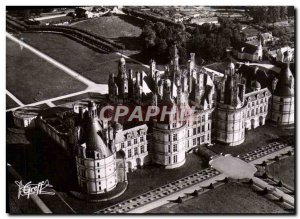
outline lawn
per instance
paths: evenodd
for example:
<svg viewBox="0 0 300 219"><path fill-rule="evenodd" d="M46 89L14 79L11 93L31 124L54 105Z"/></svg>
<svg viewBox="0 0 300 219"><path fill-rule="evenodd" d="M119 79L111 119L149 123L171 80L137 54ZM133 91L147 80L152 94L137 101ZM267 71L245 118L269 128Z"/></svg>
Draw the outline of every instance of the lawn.
<svg viewBox="0 0 300 219"><path fill-rule="evenodd" d="M73 78L61 70L24 48L20 50L20 46L7 38L6 43L6 85L8 90L24 103L28 104L39 101L59 96L80 91L85 89L86 85Z"/></svg>
<svg viewBox="0 0 300 219"><path fill-rule="evenodd" d="M142 20L136 18L128 15L116 15L112 16L105 16L98 18L90 19L86 21L75 23L77 24L71 25L81 29L86 30L95 34L112 40L118 43L125 45L126 49L125 54L129 55L137 53L141 50L141 42L138 38L142 31L142 27L143 23Z"/></svg>
<svg viewBox="0 0 300 219"><path fill-rule="evenodd" d="M290 213L281 208L280 206L264 197L259 195L253 191L248 185L237 183L231 182L231 183L218 187L208 192L186 201L168 208L164 206L159 207L146 213L187 213L220 214L252 214L256 213L265 214Z"/></svg>
<svg viewBox="0 0 300 219"><path fill-rule="evenodd" d="M223 154L229 153L234 155L243 154L252 151L265 145L270 143L271 142L280 138L284 140L286 136L288 136L293 135L294 131L295 130L287 130L274 127L268 124L261 126L253 130L246 131L245 140L241 145L231 147L229 146L225 146L220 143L217 143L213 146L209 148L217 153L225 153Z"/></svg>
<svg viewBox="0 0 300 219"><path fill-rule="evenodd" d="M277 162L272 163L271 165L267 166L267 172L268 174L276 179L280 180L284 183L293 188L294 188L295 178L295 173L294 175L295 167L295 158L296 157L292 156L281 160Z"/></svg>
<svg viewBox="0 0 300 219"><path fill-rule="evenodd" d="M105 53L97 52L79 43L64 36L58 34L42 33L25 33L21 35L23 36L25 42L28 43L36 48L77 72L97 83L107 84L110 72L117 75L118 71L118 63L120 56L114 53ZM149 71L148 69L132 61L127 60L127 69L131 68L135 71L140 70Z"/></svg>
<svg viewBox="0 0 300 219"><path fill-rule="evenodd" d="M15 108L13 107L18 107L19 106L12 98L7 95L6 96L6 109Z"/></svg>

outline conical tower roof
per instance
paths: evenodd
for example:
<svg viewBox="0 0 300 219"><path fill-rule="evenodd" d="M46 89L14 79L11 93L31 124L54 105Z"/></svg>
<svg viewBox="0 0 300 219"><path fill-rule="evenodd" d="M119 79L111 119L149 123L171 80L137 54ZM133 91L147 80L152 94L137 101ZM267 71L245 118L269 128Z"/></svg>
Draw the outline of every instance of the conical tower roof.
<svg viewBox="0 0 300 219"><path fill-rule="evenodd" d="M86 150L89 151L96 151L100 153L100 157L107 157L111 155L112 153L108 147L106 145L99 134L99 133L101 129L100 124L99 124L97 119L90 119L87 124L86 131Z"/></svg>
<svg viewBox="0 0 300 219"><path fill-rule="evenodd" d="M291 81L289 80L293 79L293 76L289 66L289 63L287 63L281 70L277 85L276 84L276 88L274 92L274 95L279 96L294 96L294 89L291 85Z"/></svg>

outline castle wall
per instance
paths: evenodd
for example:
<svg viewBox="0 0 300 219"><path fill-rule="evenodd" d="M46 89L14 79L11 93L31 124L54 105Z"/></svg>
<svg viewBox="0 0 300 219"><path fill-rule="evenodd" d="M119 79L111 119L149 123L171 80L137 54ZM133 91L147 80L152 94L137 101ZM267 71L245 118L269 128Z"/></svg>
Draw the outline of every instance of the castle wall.
<svg viewBox="0 0 300 219"><path fill-rule="evenodd" d="M244 128L245 115L246 107L243 107L239 109L233 109L225 108L218 107L216 110L216 121L218 121L216 124L216 140L229 145L230 146L235 146L240 144L244 142L245 138L245 126Z"/></svg>
<svg viewBox="0 0 300 219"><path fill-rule="evenodd" d="M211 143L212 135L212 131L211 133L212 127L212 113L214 109L209 109L211 110L201 111L197 111L197 113L191 116L191 117L188 122L186 134L186 151L188 151L195 147L196 147L203 144L209 144Z"/></svg>
<svg viewBox="0 0 300 219"><path fill-rule="evenodd" d="M258 128L256 127L261 126L265 124L265 121L268 115L269 100L270 96L265 95L259 96L261 95L253 95L252 97L248 99L248 102L246 112L245 128L248 130Z"/></svg>
<svg viewBox="0 0 300 219"><path fill-rule="evenodd" d="M175 127L172 125L167 124L156 126L153 128L152 139L152 150L153 154L152 161L158 164L163 165L167 168L175 168L180 166L185 163L185 145L186 129L186 125L180 125L178 122Z"/></svg>
<svg viewBox="0 0 300 219"><path fill-rule="evenodd" d="M60 133L53 127L49 124L42 118L41 118L37 120L38 124L39 127L52 139L57 143L68 153L70 153L67 142L66 143L65 139L62 137L67 135L64 133Z"/></svg>

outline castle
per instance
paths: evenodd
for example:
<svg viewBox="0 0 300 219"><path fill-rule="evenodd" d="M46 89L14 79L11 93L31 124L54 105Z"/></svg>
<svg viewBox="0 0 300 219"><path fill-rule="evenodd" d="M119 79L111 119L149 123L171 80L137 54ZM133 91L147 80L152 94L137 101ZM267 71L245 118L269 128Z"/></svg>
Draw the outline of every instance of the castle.
<svg viewBox="0 0 300 219"><path fill-rule="evenodd" d="M195 65L195 55L192 53L186 66L179 66L179 57L175 45L174 50L174 57L163 73L157 72L155 61L151 60L149 73L136 72L135 77L132 70L127 70L125 58L121 58L118 65L118 76L110 74L108 83L109 91L107 98L98 104L91 100L87 105L74 104L73 108L63 112L58 111L54 108L50 108L54 113L41 112L35 119L29 121L43 130L60 145L72 154L76 159L78 183L82 191L88 194L104 194L115 189L120 182L128 182L126 173L149 163L159 164L167 168L176 168L185 164L187 152L200 145L209 145L213 142L220 142L229 146L239 145L245 141L245 131L265 124L266 119L270 119L279 126L294 124L294 78L287 63L280 73L277 80L276 76L269 86L260 81L258 67L247 72L244 66L236 67L232 62L228 63L223 77L218 77L204 69ZM127 116L120 117L116 120L108 120L116 115L115 106L126 106L134 110L147 107L169 111L174 110L172 114L168 112L162 121L161 114L156 114L150 111L152 116L146 121L135 120L129 121ZM21 126L20 118L14 116L15 124ZM100 111L105 108L109 109L104 116L100 116Z"/></svg>

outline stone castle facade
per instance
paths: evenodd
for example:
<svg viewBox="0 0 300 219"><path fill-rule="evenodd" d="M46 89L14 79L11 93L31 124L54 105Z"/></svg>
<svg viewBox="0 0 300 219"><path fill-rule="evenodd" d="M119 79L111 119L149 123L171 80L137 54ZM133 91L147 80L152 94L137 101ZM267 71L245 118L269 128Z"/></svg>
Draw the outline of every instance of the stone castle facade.
<svg viewBox="0 0 300 219"><path fill-rule="evenodd" d="M267 118L279 125L289 125L294 123L294 79L288 64L282 70L278 78L271 83L271 89L267 86L262 86L257 75L257 68L253 71L251 77L243 72L243 68L237 68L232 62L228 63L223 77L218 77L202 68L195 66L195 55L191 53L191 57L186 66L180 66L176 47L174 47L174 58L165 69L164 73L157 71L155 62L151 60L149 73L141 72L136 72L134 77L133 70L126 70L126 62L124 58L120 58L117 77L110 73L108 84L109 92L106 99L99 104L91 101L87 105L74 105L74 108L63 114L55 113L55 123L52 118L48 118L42 114L38 116L34 122L35 126L39 126L53 139L76 157L78 183L82 191L88 194L103 194L114 190L120 182L128 182L126 173L149 163L159 164L167 168L176 168L185 164L187 152L194 148L203 145L209 145L213 142L218 142L231 146L241 145L245 139L245 131L265 124ZM103 107L121 106L156 107L160 109L165 106L169 109L175 109L174 114L168 116L163 120L159 119L159 115L155 115L145 122L137 121L128 122L127 118L120 118L116 121L110 121L105 117L101 117L99 113ZM112 109L108 114L112 116L115 112ZM181 115L180 119L176 119L178 115Z"/></svg>

